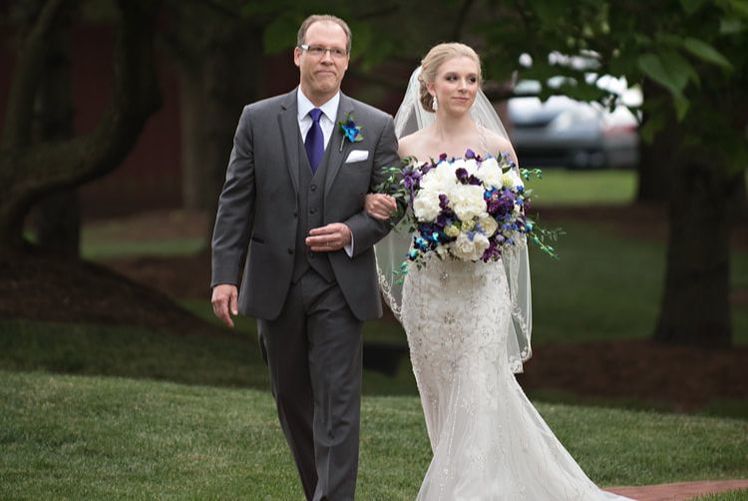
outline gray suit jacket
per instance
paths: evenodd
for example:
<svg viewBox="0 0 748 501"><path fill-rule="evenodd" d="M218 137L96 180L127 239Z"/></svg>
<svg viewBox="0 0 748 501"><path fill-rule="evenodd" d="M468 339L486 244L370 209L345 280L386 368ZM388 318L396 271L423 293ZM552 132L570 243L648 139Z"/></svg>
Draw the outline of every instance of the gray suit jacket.
<svg viewBox="0 0 748 501"><path fill-rule="evenodd" d="M238 284L242 262L244 267L239 298L239 310L243 314L273 321L280 314L291 282L298 217L299 128L297 118L297 99L295 91L254 103L244 107L235 135L224 186L220 197L212 241L212 286L220 284ZM331 253L329 257L335 278L353 313L360 321L379 317L382 311L377 279L373 245L389 232L390 226L368 216L363 209L365 195L384 178L383 167L398 164L397 141L391 116L341 93L337 121L327 148L331 148L324 190L323 223L343 222L352 230L355 252L351 259L343 250ZM349 112L362 129L363 141L353 144L345 139L341 153L340 148L343 137L337 125ZM368 159L353 163L343 163L352 149L369 151Z"/></svg>

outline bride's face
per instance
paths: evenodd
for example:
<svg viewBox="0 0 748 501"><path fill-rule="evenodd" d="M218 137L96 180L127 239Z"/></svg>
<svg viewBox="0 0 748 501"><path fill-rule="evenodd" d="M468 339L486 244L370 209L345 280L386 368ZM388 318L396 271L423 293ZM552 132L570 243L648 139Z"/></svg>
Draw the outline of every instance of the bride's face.
<svg viewBox="0 0 748 501"><path fill-rule="evenodd" d="M428 85L429 92L437 97L439 110L451 114L462 114L467 112L472 105L479 89L479 69L477 63L468 56L458 56L444 62L438 69L434 82Z"/></svg>

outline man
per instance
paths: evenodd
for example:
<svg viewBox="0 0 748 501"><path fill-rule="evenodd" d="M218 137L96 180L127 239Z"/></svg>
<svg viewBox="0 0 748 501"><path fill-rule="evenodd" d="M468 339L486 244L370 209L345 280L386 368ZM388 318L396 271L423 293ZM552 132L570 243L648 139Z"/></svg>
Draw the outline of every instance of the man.
<svg viewBox="0 0 748 501"><path fill-rule="evenodd" d="M272 387L282 428L295 460L308 500L353 500L358 460L363 321L381 316L373 245L387 233L389 226L370 217L363 210L365 194L384 179L383 168L399 161L392 117L340 93L340 85L349 63L351 34L346 22L332 16L310 16L300 27L293 59L300 72L300 86L289 93L245 106L239 122L219 204L212 244L212 301L215 314L231 327L231 315L243 314L257 317L261 340L266 350ZM350 136L345 136L338 123L349 120ZM237 297L240 269L246 258L240 292Z"/></svg>

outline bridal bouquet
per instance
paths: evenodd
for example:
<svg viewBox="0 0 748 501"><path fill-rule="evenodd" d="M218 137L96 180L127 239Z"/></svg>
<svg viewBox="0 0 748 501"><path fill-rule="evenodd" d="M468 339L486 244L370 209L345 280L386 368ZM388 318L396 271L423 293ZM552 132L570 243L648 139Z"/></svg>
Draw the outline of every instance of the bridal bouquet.
<svg viewBox="0 0 748 501"><path fill-rule="evenodd" d="M531 175L542 176L539 170L518 169L508 153L503 153L498 157L483 158L468 149L464 157L448 159L445 153L436 161L418 163L412 158L404 159L402 167L387 168L388 177L380 187L380 191L393 195L401 208L410 206L404 217L415 235L407 258L420 266L427 255L432 253L443 259L449 257L472 262L497 260L505 249L518 243L523 235L538 245L547 254L556 257L554 249L543 241L548 232L537 227L527 215L532 190L525 190L522 178L529 179Z"/></svg>

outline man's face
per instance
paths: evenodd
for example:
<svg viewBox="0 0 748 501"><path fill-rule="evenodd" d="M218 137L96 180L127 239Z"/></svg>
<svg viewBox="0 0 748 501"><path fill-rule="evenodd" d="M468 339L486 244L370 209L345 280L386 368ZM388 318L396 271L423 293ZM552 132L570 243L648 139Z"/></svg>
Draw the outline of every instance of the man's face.
<svg viewBox="0 0 748 501"><path fill-rule="evenodd" d="M309 26L305 35L305 43L311 50L303 50L297 47L294 51L294 61L300 70L300 85L305 95L312 100L324 100L320 104L338 92L344 75L348 67L349 57L347 53L347 38L343 29L337 23L326 21L318 21ZM315 50L334 49L345 55L335 55L334 51L325 51L321 54L314 54Z"/></svg>

